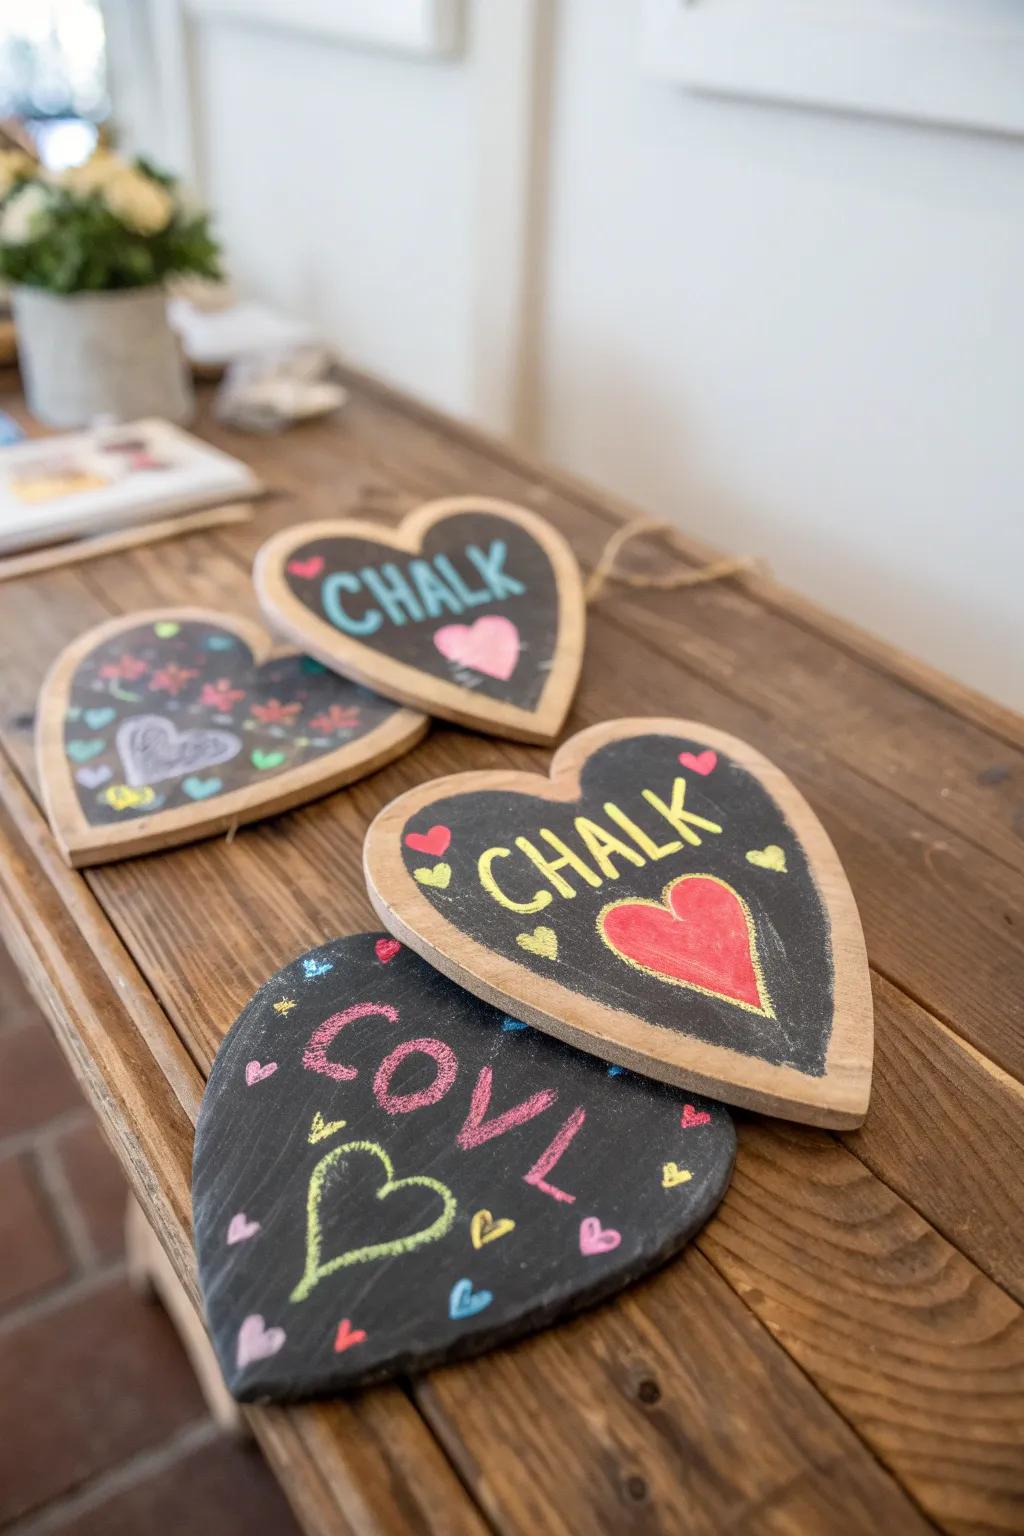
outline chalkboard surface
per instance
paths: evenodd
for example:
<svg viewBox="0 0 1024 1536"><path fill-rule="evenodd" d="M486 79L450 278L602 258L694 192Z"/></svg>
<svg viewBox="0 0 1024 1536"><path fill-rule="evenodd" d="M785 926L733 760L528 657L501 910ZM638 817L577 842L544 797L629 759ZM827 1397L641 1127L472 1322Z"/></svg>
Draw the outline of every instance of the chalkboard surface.
<svg viewBox="0 0 1024 1536"><path fill-rule="evenodd" d="M291 1399L336 1392L357 1383L475 1353L613 1293L681 1247L711 1214L728 1185L734 1153L734 1126L722 1106L614 1068L536 1032L452 984L386 934L365 934L332 941L282 968L247 1005L218 1051L198 1119L193 1170L194 1228L206 1314L227 1384L240 1400Z"/></svg>
<svg viewBox="0 0 1024 1536"><path fill-rule="evenodd" d="M520 507L486 498L466 497L431 503L411 514L396 532L353 521L316 523L282 531L259 552L254 577L261 603L276 626L330 666L394 698L433 713L500 734L543 740L557 733L568 707L579 671L583 632L583 607L578 568L568 546L546 522Z"/></svg>
<svg viewBox="0 0 1024 1536"><path fill-rule="evenodd" d="M119 619L81 636L61 655L42 692L38 726L40 769L57 835L81 864L203 834L233 819L248 820L345 782L396 755L423 733L423 718L341 678L310 658L294 654L269 657L270 637L243 622L195 610L174 609Z"/></svg>
<svg viewBox="0 0 1024 1536"><path fill-rule="evenodd" d="M515 773L459 775L410 791L382 813L367 836L366 865L371 897L388 926L454 978L563 1037L668 1079L712 1089L724 1099L824 1123L851 1123L862 1118L870 1080L872 1004L857 914L838 860L813 814L784 776L745 745L693 722L615 721L583 733L559 751L551 780Z"/></svg>

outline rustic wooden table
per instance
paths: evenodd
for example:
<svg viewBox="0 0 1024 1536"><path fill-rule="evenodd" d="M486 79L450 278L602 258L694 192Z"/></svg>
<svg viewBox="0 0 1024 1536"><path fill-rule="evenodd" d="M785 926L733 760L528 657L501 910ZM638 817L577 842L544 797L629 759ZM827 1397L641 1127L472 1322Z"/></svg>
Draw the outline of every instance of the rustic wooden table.
<svg viewBox="0 0 1024 1536"><path fill-rule="evenodd" d="M873 1099L865 1127L841 1136L743 1117L735 1179L720 1211L691 1248L652 1279L575 1321L480 1359L324 1405L252 1413L253 1426L307 1531L320 1533L667 1533L1024 1532L1024 1163L1024 913L1024 725L1017 717L854 632L757 577L668 594L612 588L592 610L582 682L569 730L627 712L701 718L751 741L790 773L820 815L845 862L862 914L873 969L877 1044ZM188 1200L193 1121L217 1042L251 992L287 959L330 936L377 926L363 890L359 847L371 816L395 793L436 773L509 762L542 767L548 754L438 726L413 754L346 792L224 839L78 874L63 867L38 809L31 729L38 683L58 650L84 628L123 610L188 601L255 613L248 572L258 543L288 520L357 511L391 520L424 498L473 490L522 501L561 527L588 568L622 515L594 493L525 463L509 451L363 381L344 417L269 440L237 438L203 417L199 430L248 459L278 493L246 524L0 585L0 856L4 934L60 1037L178 1273L195 1294Z"/></svg>

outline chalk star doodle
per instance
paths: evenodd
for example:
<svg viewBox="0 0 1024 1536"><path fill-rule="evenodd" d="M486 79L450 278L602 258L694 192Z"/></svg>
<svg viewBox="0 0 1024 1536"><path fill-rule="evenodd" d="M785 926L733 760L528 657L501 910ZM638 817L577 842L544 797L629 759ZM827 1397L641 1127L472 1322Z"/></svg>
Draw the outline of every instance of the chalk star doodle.
<svg viewBox="0 0 1024 1536"><path fill-rule="evenodd" d="M286 1015L297 1006L296 1000L292 998L287 997L278 1000L273 1005L274 1011L283 1016Z"/></svg>

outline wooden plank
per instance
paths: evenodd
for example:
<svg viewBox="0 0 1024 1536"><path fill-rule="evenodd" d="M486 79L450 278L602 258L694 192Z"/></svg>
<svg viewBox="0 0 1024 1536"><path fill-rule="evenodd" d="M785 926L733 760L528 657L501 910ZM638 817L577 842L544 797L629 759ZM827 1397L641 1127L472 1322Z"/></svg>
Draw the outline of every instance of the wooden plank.
<svg viewBox="0 0 1024 1536"><path fill-rule="evenodd" d="M1024 1504L1024 1312L828 1134L767 1123L744 1126L735 1178L720 1212L698 1243L703 1252L862 1436L936 1525L959 1536L1020 1531Z"/></svg>
<svg viewBox="0 0 1024 1536"><path fill-rule="evenodd" d="M863 1127L840 1138L851 1151L981 1269L1021 1303L1024 1298L1024 1087L878 976L874 980L876 1069L870 1114Z"/></svg>
<svg viewBox="0 0 1024 1536"><path fill-rule="evenodd" d="M717 1536L728 1530L792 1536L817 1530L846 1536L889 1528L909 1535L933 1528L833 1412L811 1414L808 1383L789 1361L766 1349L767 1336L701 1255L693 1250L612 1304L482 1361L436 1371L414 1388L418 1402L498 1529L566 1536L586 1533Z"/></svg>
<svg viewBox="0 0 1024 1536"><path fill-rule="evenodd" d="M50 836L5 762L0 764L0 931L56 1029L59 1040L102 1121L132 1187L194 1303L199 1301L191 1241L190 1175L193 1127L202 1081L165 1018L162 1030L151 992L86 889L81 875L64 867ZM445 1529L457 1536L485 1536L484 1524L413 1405L400 1387L390 1386L337 1403L284 1410L250 1410L251 1424L311 1536L398 1536L435 1530L434 1511L445 1510Z"/></svg>

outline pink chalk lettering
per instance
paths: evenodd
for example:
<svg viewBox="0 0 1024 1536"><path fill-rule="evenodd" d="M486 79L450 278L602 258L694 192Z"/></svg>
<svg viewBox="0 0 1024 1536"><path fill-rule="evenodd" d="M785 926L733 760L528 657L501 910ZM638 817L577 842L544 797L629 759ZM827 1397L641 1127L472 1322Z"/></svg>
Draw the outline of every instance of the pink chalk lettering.
<svg viewBox="0 0 1024 1536"><path fill-rule="evenodd" d="M433 1038L418 1038L404 1042L393 1050L380 1064L374 1080L373 1091L379 1105L390 1114L406 1113L438 1102L451 1088L457 1074L457 1057L445 1043ZM390 1094L389 1089L392 1076L402 1061L412 1053L421 1053L431 1056L437 1064L438 1069L434 1081L429 1087L410 1094Z"/></svg>
<svg viewBox="0 0 1024 1536"><path fill-rule="evenodd" d="M398 1022L398 1011L391 1006L368 1003L360 1003L342 1012L334 1014L321 1023L311 1037L303 1056L303 1066L337 1081L344 1081L357 1078L358 1068L343 1065L328 1058L326 1053L337 1034L348 1024L366 1016L380 1015L392 1023Z"/></svg>
<svg viewBox="0 0 1024 1536"><path fill-rule="evenodd" d="M572 1112L546 1149L524 1177L524 1181L558 1201L573 1203L576 1197L548 1183L546 1177L554 1168L583 1124L587 1113L581 1105Z"/></svg>
<svg viewBox="0 0 1024 1536"><path fill-rule="evenodd" d="M493 1074L491 1066L481 1068L473 1093L467 1117L457 1137L457 1145L464 1150L474 1148L530 1120L554 1103L557 1097L556 1091L547 1088L487 1121L486 1116L490 1104Z"/></svg>

